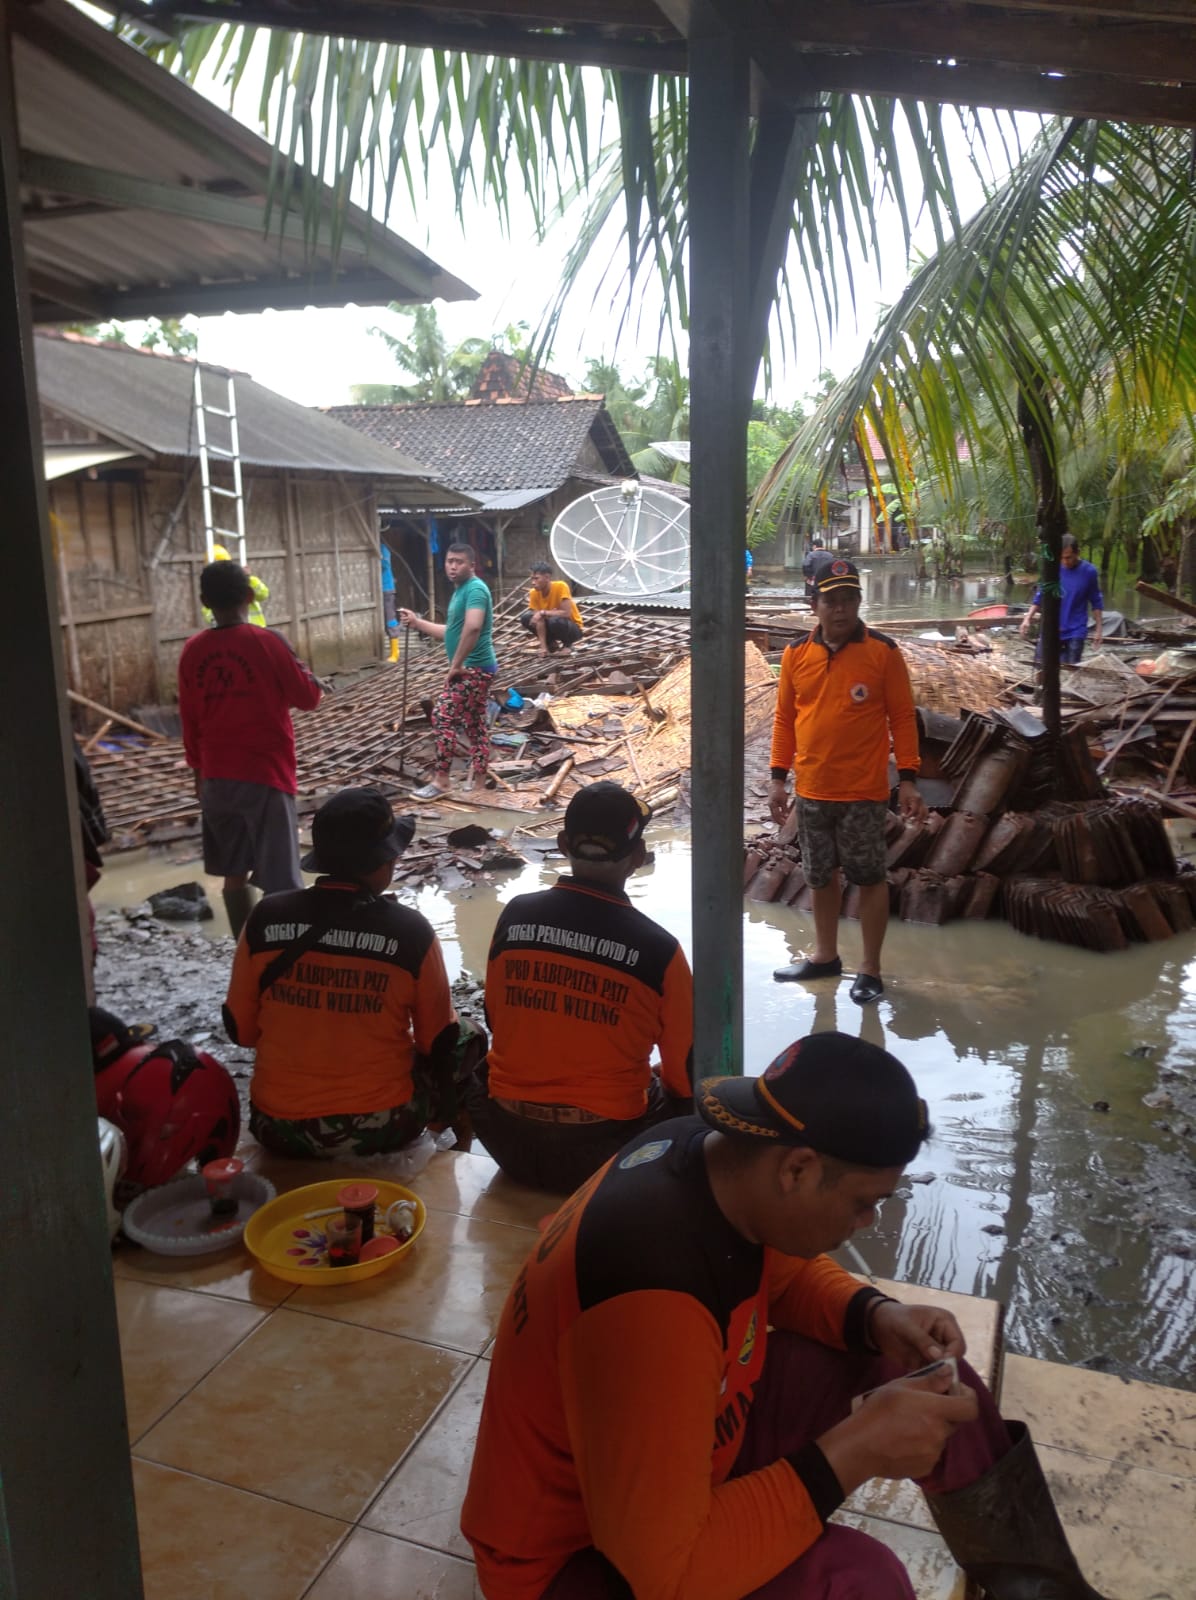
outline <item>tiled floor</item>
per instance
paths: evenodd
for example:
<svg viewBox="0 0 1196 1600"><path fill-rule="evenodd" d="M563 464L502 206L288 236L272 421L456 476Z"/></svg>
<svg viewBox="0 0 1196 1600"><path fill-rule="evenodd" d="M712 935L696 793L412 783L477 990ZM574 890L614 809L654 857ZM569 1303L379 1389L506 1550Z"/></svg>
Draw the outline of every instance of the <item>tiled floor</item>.
<svg viewBox="0 0 1196 1600"><path fill-rule="evenodd" d="M440 1155L412 1183L429 1207L428 1227L411 1257L389 1274L344 1289L293 1288L254 1268L240 1250L194 1266L120 1246L114 1260L147 1600L478 1600L472 1564L456 1523L487 1371L486 1354L508 1285L551 1203L507 1183L485 1157ZM1196 1396L1009 1356L1004 1363L1003 1409L1033 1427L1063 1515L1092 1582L1113 1600L1193 1600L1196 1584ZM921 1600L961 1600L961 1578L929 1522L919 1494L906 1484L878 1484L854 1497L840 1517L877 1535L901 1554ZM920 1295L948 1302L966 1328L973 1364L992 1376L1000 1358L997 1308L992 1302ZM253 1162L282 1190L329 1177L326 1166L275 1162L254 1150Z"/></svg>

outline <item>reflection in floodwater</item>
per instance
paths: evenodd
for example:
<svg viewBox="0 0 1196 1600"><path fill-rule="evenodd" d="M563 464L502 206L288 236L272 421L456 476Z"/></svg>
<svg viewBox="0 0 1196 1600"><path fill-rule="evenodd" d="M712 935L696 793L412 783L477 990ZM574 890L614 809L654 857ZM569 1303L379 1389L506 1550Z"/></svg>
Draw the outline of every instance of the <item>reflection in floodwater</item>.
<svg viewBox="0 0 1196 1600"><path fill-rule="evenodd" d="M890 1049L908 1065L929 1105L934 1135L859 1250L874 1273L928 1286L997 1297L1007 1306L1006 1341L1014 1351L1072 1363L1082 1361L1163 1383L1196 1389L1196 1189L1191 1160L1193 1133L1178 1112L1143 1105L1142 1096L1168 1084L1190 1095L1196 1060L1196 934L1107 956L1029 940L1000 923L957 923L941 929L892 924L886 944L886 995L875 1007L853 1005L846 981L807 986L773 983L771 971L807 945L813 931L808 918L789 908L753 904L745 910L745 1067L756 1074L793 1038L836 1027ZM413 897L440 935L450 975L483 977L490 938L502 903L555 880L552 862L450 895L428 890ZM687 837L652 829L655 864L630 880L631 899L690 948L690 847ZM110 862L95 898L111 905L129 905L151 891L200 874L197 866L144 855ZM841 948L849 975L859 954L859 927L846 923ZM204 931L224 932L217 883L208 884L218 919Z"/></svg>
<svg viewBox="0 0 1196 1600"><path fill-rule="evenodd" d="M893 924L886 947L887 993L877 1006L857 1008L841 984L776 985L771 972L803 947L813 931L807 918L789 908L753 905L745 911L745 1065L757 1074L783 1046L804 1033L837 1027L890 1049L909 1065L930 1105L934 1134L874 1230L857 1241L872 1272L930 1286L1001 1298L1007 1307L1006 1337L1009 1348L1045 1358L1107 1367L1158 1382L1195 1387L1196 1283L1187 1251L1196 1250L1196 1194L1184 1152L1191 1140L1160 1126L1167 1118L1141 1104L1165 1071L1183 1073L1196 1053L1196 935L1107 957L1032 941L997 923L963 923L940 929ZM480 976L499 903L554 881L554 868L546 865L450 898L426 891L418 901L442 937L450 966ZM689 841L652 831L657 860L628 886L633 900L690 946ZM848 973L859 950L858 927L844 924L843 952Z"/></svg>
<svg viewBox="0 0 1196 1600"><path fill-rule="evenodd" d="M938 580L917 579L912 561L907 558L889 559L860 557L863 597L862 613L866 621L909 618L962 617L975 608L995 603L1027 603L1034 592L1035 580L1027 574L1017 573L1015 585L1007 587L1001 574ZM1175 616L1167 607L1138 594L1132 585L1122 585L1105 591L1106 607L1132 618ZM801 586L773 587L761 584L753 589L753 597L760 602L803 594Z"/></svg>

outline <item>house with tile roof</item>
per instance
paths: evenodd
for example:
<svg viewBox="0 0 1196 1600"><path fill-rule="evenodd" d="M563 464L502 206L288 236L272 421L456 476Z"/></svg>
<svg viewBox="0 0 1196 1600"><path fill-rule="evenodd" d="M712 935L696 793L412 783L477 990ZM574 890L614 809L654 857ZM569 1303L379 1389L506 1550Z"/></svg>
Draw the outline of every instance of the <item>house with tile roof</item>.
<svg viewBox="0 0 1196 1600"><path fill-rule="evenodd" d="M427 607L425 571L437 568L436 605L442 613L445 594L439 559L425 567L424 550L436 556L454 539L466 540L479 551L479 570L496 594L524 584L531 562L549 557L548 534L557 515L567 504L598 487L638 476L602 396L565 394L541 398L532 397L328 408L327 414L377 443L419 460L436 480L477 501L477 509L468 513L424 518L397 511L383 521L388 540L399 555L399 602ZM403 599L404 577L412 586L410 599ZM490 381L505 377L495 364ZM502 359L519 368L516 357Z"/></svg>

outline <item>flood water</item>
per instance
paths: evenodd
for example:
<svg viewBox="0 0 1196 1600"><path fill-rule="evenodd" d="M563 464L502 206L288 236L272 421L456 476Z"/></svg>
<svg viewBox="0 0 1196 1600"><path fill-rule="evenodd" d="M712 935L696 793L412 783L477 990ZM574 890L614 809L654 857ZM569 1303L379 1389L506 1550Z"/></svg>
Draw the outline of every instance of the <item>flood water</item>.
<svg viewBox="0 0 1196 1600"><path fill-rule="evenodd" d="M1007 587L1001 573L972 575L946 580L917 579L912 561L904 557L861 557L856 559L860 569L863 592L862 616L873 622L914 618L964 617L973 609L993 603L1028 603L1036 588L1036 578L1018 573L1014 586ZM1106 607L1133 619L1176 618L1176 611L1137 593L1132 584L1116 584L1104 593ZM753 586L752 595L759 602L803 596L803 587L778 587L762 583Z"/></svg>
<svg viewBox="0 0 1196 1600"><path fill-rule="evenodd" d="M1007 1305L1006 1342L1014 1351L1196 1389L1196 1177L1193 1130L1179 1109L1142 1104L1160 1089L1191 1106L1196 1070L1196 934L1104 956L1028 939L1000 923L957 923L943 929L892 924L885 951L887 993L878 1005L859 1009L848 997L849 980L810 987L775 984L771 971L805 948L813 932L808 917L788 907L745 907L745 1071L756 1075L785 1044L807 1032L836 1027L886 1046L908 1065L929 1105L934 1134L874 1229L856 1242L871 1271L921 1285L996 1297ZM545 862L450 896L430 889L411 896L441 937L451 977L484 974L488 942L500 908L511 896L551 884L556 868ZM655 858L628 886L633 901L690 945L690 842L683 833L652 829ZM101 904L129 905L153 890L201 874L177 858L141 854L110 862L93 896ZM849 974L859 951L858 927L845 923L841 950ZM204 931L225 933L217 882L204 879L219 916ZM493 812L479 819L509 829L513 819ZM1176 844L1191 848L1186 826Z"/></svg>

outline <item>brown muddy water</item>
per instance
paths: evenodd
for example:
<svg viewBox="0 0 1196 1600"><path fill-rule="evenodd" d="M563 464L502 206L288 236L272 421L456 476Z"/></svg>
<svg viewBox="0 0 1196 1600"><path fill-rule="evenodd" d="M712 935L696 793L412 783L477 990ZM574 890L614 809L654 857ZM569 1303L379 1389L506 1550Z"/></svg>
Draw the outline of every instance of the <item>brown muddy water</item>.
<svg viewBox="0 0 1196 1600"><path fill-rule="evenodd" d="M908 1064L929 1104L934 1133L875 1227L856 1242L871 1271L921 1285L1000 1298L1007 1306L1006 1343L1019 1352L1196 1390L1196 934L1110 956L1030 940L999 923L960 923L941 929L893 924L885 947L886 994L878 1005L861 1010L848 997L849 980L809 987L775 984L771 971L808 944L810 919L786 907L745 907L745 1071L756 1075L785 1044L807 1032L836 1027L883 1044ZM451 977L482 978L490 933L503 902L553 880L551 861L451 895L429 890L411 896L441 936ZM125 1004L171 985L172 950L178 948L179 986L207 986L224 971L225 949L192 939L113 942L104 962L105 927L123 927L123 919L101 918L101 1003L105 973ZM654 860L629 885L633 901L690 946L690 844L686 834L653 829ZM152 891L201 874L178 853L113 859L92 896L98 906L127 907ZM216 881L208 880L217 920L199 926L211 938L226 934ZM860 947L857 926L847 923L841 948L849 974ZM509 830L511 817L493 813L478 819ZM147 982L142 995L135 971L143 949ZM1175 843L1192 848L1186 827ZM217 1031L208 1046L222 1053ZM220 992L209 1005L217 1020Z"/></svg>

